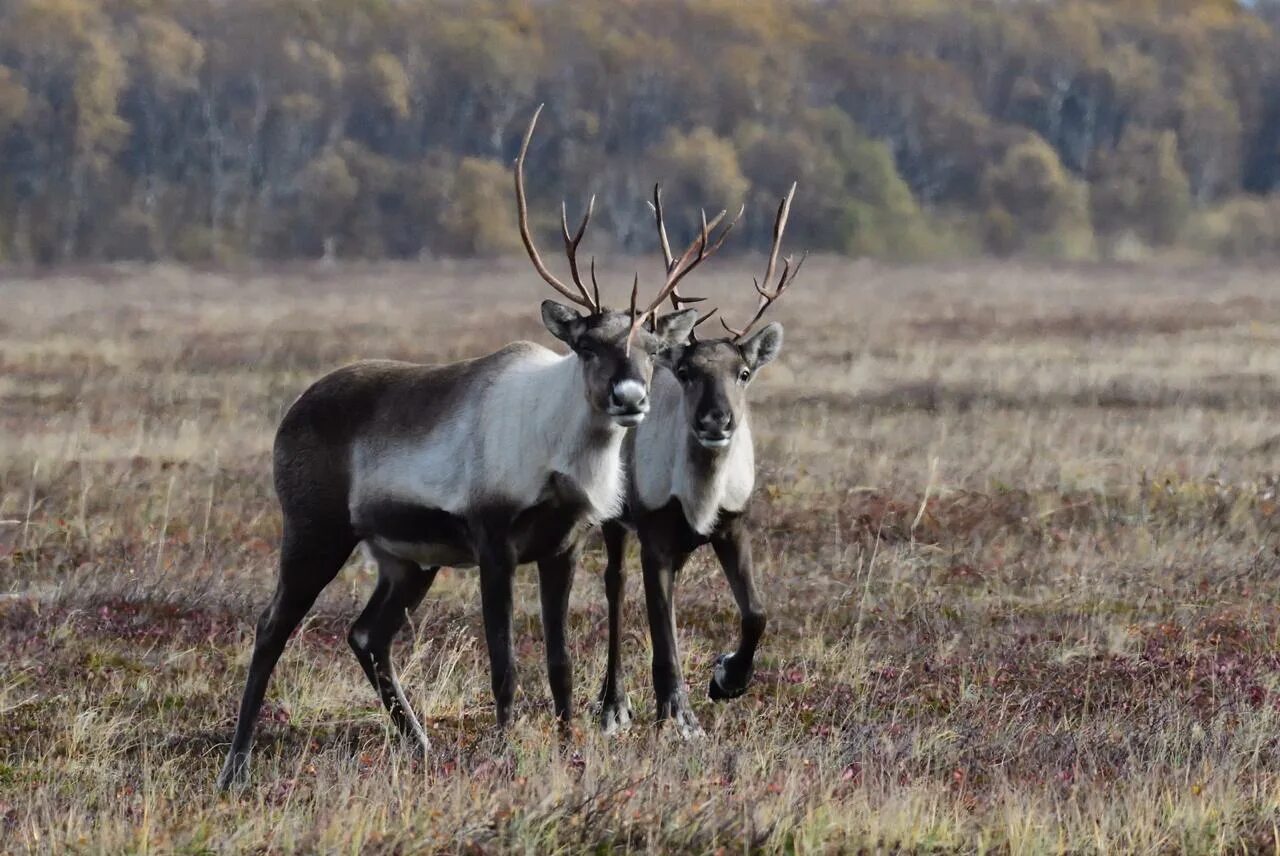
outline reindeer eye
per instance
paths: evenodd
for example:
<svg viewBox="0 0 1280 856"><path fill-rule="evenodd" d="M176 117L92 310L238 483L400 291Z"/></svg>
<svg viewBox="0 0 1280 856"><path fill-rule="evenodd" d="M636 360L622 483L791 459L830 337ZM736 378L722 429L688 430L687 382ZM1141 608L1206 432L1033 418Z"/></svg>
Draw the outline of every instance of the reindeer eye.
<svg viewBox="0 0 1280 856"><path fill-rule="evenodd" d="M751 370L743 368L739 375L739 380L744 383L748 381L751 377Z"/></svg>

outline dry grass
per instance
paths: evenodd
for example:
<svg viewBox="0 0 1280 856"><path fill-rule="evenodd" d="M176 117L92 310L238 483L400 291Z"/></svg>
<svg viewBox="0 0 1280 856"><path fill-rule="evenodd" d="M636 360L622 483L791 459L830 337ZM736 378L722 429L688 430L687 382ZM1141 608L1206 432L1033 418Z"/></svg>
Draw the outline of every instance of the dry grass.
<svg viewBox="0 0 1280 856"><path fill-rule="evenodd" d="M712 658L734 640L736 617L718 570L703 556L682 578L679 610L687 671L708 738L688 745L650 728L647 640L635 571L629 589L628 682L641 722L622 739L600 738L584 711L574 740L558 746L549 714L532 574L521 572L517 614L523 683L517 724L505 742L494 737L474 575L443 573L399 653L409 691L436 740L425 764L400 753L343 637L372 583L372 570L354 559L288 649L271 689L250 791L230 798L212 791L244 678L253 623L272 586L279 520L270 488L267 448L280 411L310 380L351 358L384 356L434 361L478 353L518 336L539 338L536 281L520 265L295 269L218 276L159 266L7 276L0 289L0 840L13 850L64 851L780 851L868 850L1046 852L1274 850L1280 832L1280 581L1276 524L1280 442L1280 302L1274 274L1241 269L968 266L892 268L818 260L778 313L788 324L788 348L755 390L761 449L758 554L772 613L757 681L745 699L715 708L702 697ZM578 658L577 696L585 709L602 672L605 606L593 549L574 594L572 637ZM721 296L750 284L727 264L707 290Z"/></svg>

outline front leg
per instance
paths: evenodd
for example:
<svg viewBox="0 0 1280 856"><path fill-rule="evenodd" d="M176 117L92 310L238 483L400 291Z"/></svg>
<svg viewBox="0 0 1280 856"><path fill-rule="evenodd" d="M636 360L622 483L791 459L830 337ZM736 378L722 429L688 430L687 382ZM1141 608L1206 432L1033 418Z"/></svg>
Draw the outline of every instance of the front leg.
<svg viewBox="0 0 1280 856"><path fill-rule="evenodd" d="M565 633L569 598L578 558L578 548L538 562L542 615L548 674L555 716L562 725L567 725L573 714L573 667Z"/></svg>
<svg viewBox="0 0 1280 856"><path fill-rule="evenodd" d="M487 647L491 670L491 683L495 701L497 723L500 729L509 725L516 683L512 619L512 592L516 561L515 549L506 529L485 530L477 546L479 564L482 608Z"/></svg>
<svg viewBox="0 0 1280 856"><path fill-rule="evenodd" d="M683 681L676 635L674 604L675 577L688 558L689 552L670 550L667 545L655 543L658 539L642 537L642 566L653 653L652 668L657 704L656 722L660 725L670 718L682 737L689 738L701 735L702 730L690 707Z"/></svg>
<svg viewBox="0 0 1280 856"><path fill-rule="evenodd" d="M605 735L629 728L632 717L631 707L624 688L621 661L622 612L625 595L625 570L624 561L627 532L624 526L616 522L607 522L602 526L607 558L604 577L608 606L608 649L606 673L599 696L599 723Z"/></svg>
<svg viewBox="0 0 1280 856"><path fill-rule="evenodd" d="M759 598L753 572L751 545L744 516L738 516L724 525L712 538L712 544L737 603L740 613L740 638L737 650L731 654L722 655L717 659L709 687L709 697L716 701L736 698L745 693L752 677L755 652L766 625L766 615Z"/></svg>

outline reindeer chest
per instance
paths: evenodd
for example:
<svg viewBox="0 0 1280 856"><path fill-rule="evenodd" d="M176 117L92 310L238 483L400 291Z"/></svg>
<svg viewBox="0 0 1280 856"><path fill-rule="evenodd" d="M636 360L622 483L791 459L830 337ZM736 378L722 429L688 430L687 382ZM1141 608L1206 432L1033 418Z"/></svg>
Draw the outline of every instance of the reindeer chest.
<svg viewBox="0 0 1280 856"><path fill-rule="evenodd" d="M536 503L516 514L510 532L520 562L529 562L564 552L569 549L588 532L592 525L592 505L589 495L570 478L561 473L551 473Z"/></svg>
<svg viewBox="0 0 1280 856"><path fill-rule="evenodd" d="M625 521L629 527L638 532L641 538L679 552L691 552L713 541L719 533L740 517L746 511L725 512L719 515L709 531L701 532L690 522L690 514L679 499L673 497L668 503L659 508L632 513L631 518Z"/></svg>

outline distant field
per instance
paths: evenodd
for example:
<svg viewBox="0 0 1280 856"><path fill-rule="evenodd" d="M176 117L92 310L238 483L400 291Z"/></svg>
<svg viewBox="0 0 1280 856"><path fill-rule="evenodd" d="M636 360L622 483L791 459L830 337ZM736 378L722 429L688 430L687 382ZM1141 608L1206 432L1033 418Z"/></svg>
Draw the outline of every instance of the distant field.
<svg viewBox="0 0 1280 856"><path fill-rule="evenodd" d="M425 764L402 753L344 638L375 579L357 555L286 650L269 694L250 790L232 798L213 792L243 682L254 623L272 588L280 521L270 485L269 441L284 407L324 371L362 356L441 361L482 353L516 337L552 343L537 319L545 289L525 264L312 267L215 275L166 266L0 275L0 837L2 850L163 852L668 851L994 850L998 852L1275 850L1280 829L1280 279L1264 269L963 265L893 268L816 258L776 313L788 325L785 352L753 389L759 464L757 560L771 612L756 682L743 700L715 707L704 696L713 658L736 639L736 613L717 566L701 554L681 578L678 611L687 678L708 737L692 744L653 730L647 638L636 558L628 586L627 680L639 722L622 738L599 737L588 710L604 670L606 623L599 545L593 542L575 588L571 635L577 658L578 735L559 748L549 709L533 573L522 569L516 594L522 688L510 737L495 738L475 575L444 572L397 650L406 687L435 742ZM694 288L745 311L755 265L713 263ZM631 275L619 267L605 279L619 303Z"/></svg>

